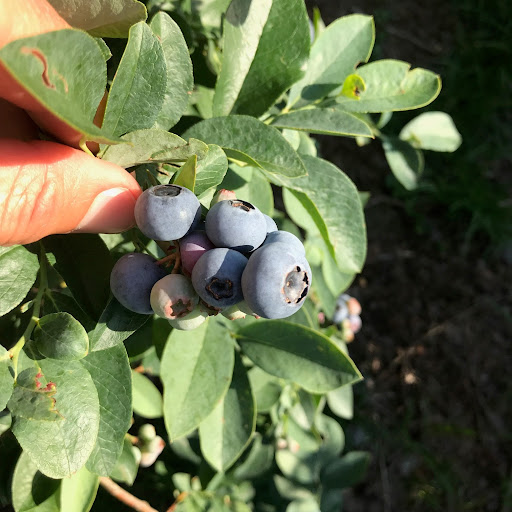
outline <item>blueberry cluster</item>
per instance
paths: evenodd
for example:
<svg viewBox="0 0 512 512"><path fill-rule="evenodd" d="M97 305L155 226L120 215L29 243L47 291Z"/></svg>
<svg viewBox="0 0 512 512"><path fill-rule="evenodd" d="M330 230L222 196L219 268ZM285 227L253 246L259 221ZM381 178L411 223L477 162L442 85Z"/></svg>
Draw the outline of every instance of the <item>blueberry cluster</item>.
<svg viewBox="0 0 512 512"><path fill-rule="evenodd" d="M135 215L138 227L146 236L160 242L175 241L176 245L171 245L167 256L158 262L145 253L130 253L119 259L112 271L110 283L113 294L121 304L131 311L146 314L156 314L168 320L175 329L188 330L198 327L210 315L220 313L231 319L242 318L247 314L272 319L289 317L302 307L311 285L311 272L302 242L291 233L278 230L274 221L249 202L237 199L233 192L221 191L208 213L202 227L200 203L194 194L184 187L169 184L155 186L145 191L136 202ZM173 265L172 273L168 273L163 267L164 263Z"/></svg>
<svg viewBox="0 0 512 512"><path fill-rule="evenodd" d="M340 325L343 337L347 342L353 341L354 335L362 328L362 322L360 316L362 309L359 301L355 298L347 294L341 294L337 299L335 311L333 317L333 323Z"/></svg>

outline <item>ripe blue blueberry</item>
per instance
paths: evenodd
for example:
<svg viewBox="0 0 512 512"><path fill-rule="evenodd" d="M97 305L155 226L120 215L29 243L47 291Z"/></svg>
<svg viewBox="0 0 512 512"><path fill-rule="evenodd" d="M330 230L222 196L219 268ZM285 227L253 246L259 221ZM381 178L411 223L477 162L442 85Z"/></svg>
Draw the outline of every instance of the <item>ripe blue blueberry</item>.
<svg viewBox="0 0 512 512"><path fill-rule="evenodd" d="M277 225L273 219L269 216L265 214L263 214L266 222L266 226L267 234L273 232L277 231L278 229Z"/></svg>
<svg viewBox="0 0 512 512"><path fill-rule="evenodd" d="M305 256L284 243L274 242L263 246L255 251L251 256L242 276L242 288L245 301L254 312L261 317L275 319L288 317L300 309L304 303L311 285L311 270Z"/></svg>
<svg viewBox="0 0 512 512"><path fill-rule="evenodd" d="M296 236L289 232L280 230L268 233L263 245L267 245L273 243L283 243L289 247L289 250L294 250L300 254L305 255L305 250L304 246L300 240Z"/></svg>
<svg viewBox="0 0 512 512"><path fill-rule="evenodd" d="M167 275L166 271L157 265L155 260L150 255L139 253L131 253L123 256L116 262L111 273L110 280L110 287L115 298L125 307L134 312L144 314L153 314L150 302L150 296L151 290L155 283Z"/></svg>
<svg viewBox="0 0 512 512"><path fill-rule="evenodd" d="M196 230L188 234L179 241L182 268L187 275L191 275L193 269L200 256L207 251L212 249L215 247L208 238L205 231L200 231Z"/></svg>
<svg viewBox="0 0 512 512"><path fill-rule="evenodd" d="M240 253L234 250L225 248L216 248L204 253L197 262L192 272L192 283L197 293L207 304L216 308L226 308L235 304L243 300L241 284L241 277L244 269L247 264L247 258Z"/></svg>
<svg viewBox="0 0 512 512"><path fill-rule="evenodd" d="M193 311L198 304L199 298L195 292L189 278L179 274L168 274L162 279L155 283L151 291L150 298L151 306L153 310L157 315L170 320L184 317Z"/></svg>
<svg viewBox="0 0 512 512"><path fill-rule="evenodd" d="M144 235L154 240L161 241L177 240L182 237L199 221L201 213L201 206L195 194L184 187L176 185L159 185L147 189L138 199L135 206L135 217L137 225Z"/></svg>
<svg viewBox="0 0 512 512"><path fill-rule="evenodd" d="M261 211L250 203L242 200L224 200L214 205L209 211L206 217L206 232L208 237L216 247L221 247L234 249L241 252L248 252L252 251L261 245L265 239L267 231L267 225L264 217Z"/></svg>

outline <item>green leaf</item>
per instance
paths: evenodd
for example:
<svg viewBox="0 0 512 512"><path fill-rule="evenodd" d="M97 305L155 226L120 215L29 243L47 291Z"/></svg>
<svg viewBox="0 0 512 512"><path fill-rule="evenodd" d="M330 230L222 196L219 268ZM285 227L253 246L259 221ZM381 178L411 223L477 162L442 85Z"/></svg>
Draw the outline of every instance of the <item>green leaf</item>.
<svg viewBox="0 0 512 512"><path fill-rule="evenodd" d="M340 272L336 262L331 255L322 240L318 240L318 248L321 249L325 248L322 260L322 271L324 279L330 292L336 297L337 297L348 288L354 279L355 275L353 272L349 273Z"/></svg>
<svg viewBox="0 0 512 512"><path fill-rule="evenodd" d="M318 153L317 146L317 141L305 133L303 132L299 132L300 142L299 146L297 150L300 155L307 155L311 156L316 157Z"/></svg>
<svg viewBox="0 0 512 512"><path fill-rule="evenodd" d="M0 412L5 408L8 401L12 394L14 381L13 373L14 373L11 360L9 356L9 352L2 346L0 344Z"/></svg>
<svg viewBox="0 0 512 512"><path fill-rule="evenodd" d="M387 162L397 180L408 190L412 190L416 188L418 184L418 180L423 171L424 165L424 160L422 152L404 141L397 138L383 137L382 142L383 147Z"/></svg>
<svg viewBox="0 0 512 512"><path fill-rule="evenodd" d="M10 413L7 409L2 410L4 411L0 411L0 436L9 430L11 426L12 422L12 417Z"/></svg>
<svg viewBox="0 0 512 512"><path fill-rule="evenodd" d="M340 18L329 25L318 37L312 47L307 69L304 78L292 87L289 97L288 106L296 104L301 105L325 97L332 91L342 85L346 77L351 74L360 62L367 62L373 49L375 34L373 18L365 15L354 14Z"/></svg>
<svg viewBox="0 0 512 512"><path fill-rule="evenodd" d="M301 485L295 483L289 480L278 474L273 474L273 481L278 492L280 496L286 499L291 500L302 500L312 498L314 497L311 491L310 491L305 487Z"/></svg>
<svg viewBox="0 0 512 512"><path fill-rule="evenodd" d="M333 460L337 460L345 445L345 436L343 430L337 420L324 414L320 414L315 419L315 425L322 438L322 443L317 454L318 461L320 466L323 466ZM349 388L352 386L347 386L345 387Z"/></svg>
<svg viewBox="0 0 512 512"><path fill-rule="evenodd" d="M69 314L72 316L82 324L86 330L91 330L95 327L96 322L92 320L73 297L64 291L52 290L47 290L42 309L44 315L53 313L64 312Z"/></svg>
<svg viewBox="0 0 512 512"><path fill-rule="evenodd" d="M166 66L167 83L163 103L154 125L157 128L168 130L176 124L186 110L193 87L192 63L187 45L180 29L170 16L164 12L160 11L153 17L149 26L161 43Z"/></svg>
<svg viewBox="0 0 512 512"><path fill-rule="evenodd" d="M410 64L402 61L387 59L373 62L357 69L357 74L365 83L366 89L360 92L358 99L352 99L345 96L338 96L335 101L340 109L351 112L366 113L409 110L419 108L429 104L438 96L441 88L440 76L432 72L421 68L410 69Z"/></svg>
<svg viewBox="0 0 512 512"><path fill-rule="evenodd" d="M291 502L286 508L286 512L322 512L318 503L314 497L302 500L296 500Z"/></svg>
<svg viewBox="0 0 512 512"><path fill-rule="evenodd" d="M161 378L164 388L164 418L168 434L172 441L191 432L209 415L228 390L234 363L233 345L230 339L229 331L217 321L210 319L193 331L173 331L167 341L161 361Z"/></svg>
<svg viewBox="0 0 512 512"><path fill-rule="evenodd" d="M313 393L324 393L345 384L353 383L359 381L362 377L352 361L327 337L309 328L281 320L264 321L260 320L241 329L238 333L238 340L244 354L269 374L294 382L306 390Z"/></svg>
<svg viewBox="0 0 512 512"><path fill-rule="evenodd" d="M81 362L90 374L98 395L100 407L99 430L94 447L86 465L88 470L99 475L108 476L114 467L121 452L124 436L129 428L132 414L131 405L132 392L131 371L126 351L123 345L118 345L109 349L91 353L85 358Z"/></svg>
<svg viewBox="0 0 512 512"><path fill-rule="evenodd" d="M29 455L40 471L51 478L62 478L75 472L85 464L93 448L98 434L99 420L99 406L98 395L90 374L79 361L69 361L63 363L49 359L39 360L41 370L46 380L55 384L56 392L54 396L56 408L63 419L59 421L49 421L25 418L14 414L12 430L21 446Z"/></svg>
<svg viewBox="0 0 512 512"><path fill-rule="evenodd" d="M220 29L222 16L224 15L230 3L230 0L201 0L201 2L191 4L192 12L200 17L201 25L208 30L215 29Z"/></svg>
<svg viewBox="0 0 512 512"><path fill-rule="evenodd" d="M171 450L179 457L195 465L199 465L203 459L200 455L200 449L197 442L193 449L188 438L184 437L178 439L169 445ZM175 479L176 472L173 476L173 483ZM188 479L190 480L190 475L188 475ZM178 485L175 486L179 487Z"/></svg>
<svg viewBox="0 0 512 512"><path fill-rule="evenodd" d="M98 37L94 38L99 47L101 51L105 61L108 61L112 56L110 49L103 39Z"/></svg>
<svg viewBox="0 0 512 512"><path fill-rule="evenodd" d="M80 30L64 29L26 38L18 39L0 49L0 61L11 75L43 106L58 118L82 134L84 139L104 143L113 143L119 141L113 134L92 124L100 101L104 94L107 80L106 65L102 52L94 39Z"/></svg>
<svg viewBox="0 0 512 512"><path fill-rule="evenodd" d="M248 444L254 431L256 422L256 412L254 400L245 368L239 356L236 355L232 380L227 392L207 418L199 425L199 433L201 450L208 463L219 472L223 472L231 466L238 458Z"/></svg>
<svg viewBox="0 0 512 512"><path fill-rule="evenodd" d="M214 116L220 116L232 113L259 116L266 112L289 87L303 76L303 67L309 55L309 27L305 3L301 0L261 0L255 3L248 0L233 0L225 15L223 27L223 58L221 71L216 86L214 101Z"/></svg>
<svg viewBox="0 0 512 512"><path fill-rule="evenodd" d="M102 155L102 159L116 164L122 167L127 168L140 164L149 163L170 163L185 162L190 156L195 154L201 159L208 151L208 146L202 142L191 139L188 143L185 140L178 136L156 128L145 130L138 130L125 135L121 138L129 143L122 147L118 146L111 146L106 149Z"/></svg>
<svg viewBox="0 0 512 512"><path fill-rule="evenodd" d="M12 504L15 512L31 511L36 512L61 512L59 494L60 481L54 480L40 473L36 465L26 452L22 452L15 466L11 488L12 496Z"/></svg>
<svg viewBox="0 0 512 512"><path fill-rule="evenodd" d="M225 153L219 146L211 144L213 145L208 145L208 150L204 156L197 161L197 168L195 188L195 193L199 196L203 194L208 190L216 187L222 182L228 168L228 161Z"/></svg>
<svg viewBox="0 0 512 512"><path fill-rule="evenodd" d="M451 152L456 151L462 142L462 138L450 116L443 112L431 111L419 115L404 126L398 138L408 142L415 147L420 149L444 152Z"/></svg>
<svg viewBox="0 0 512 512"><path fill-rule="evenodd" d="M0 316L4 315L16 307L23 300L30 290L36 279L39 268L38 258L22 246L0 247Z"/></svg>
<svg viewBox="0 0 512 512"><path fill-rule="evenodd" d="M344 82L340 95L348 97L352 99L359 100L360 98L360 94L366 90L366 85L364 81L360 76L356 74L352 74L347 77Z"/></svg>
<svg viewBox="0 0 512 512"><path fill-rule="evenodd" d="M336 304L337 295L335 295L331 292L329 287L325 280L321 267L312 266L312 273L314 277L312 284L312 290L317 300L320 307L327 317L328 319L333 317Z"/></svg>
<svg viewBox="0 0 512 512"><path fill-rule="evenodd" d="M157 388L146 376L140 373L132 371L132 383L133 405L134 412L140 416L151 419L154 418L160 418L163 414L163 408L162 397L159 390Z"/></svg>
<svg viewBox="0 0 512 512"><path fill-rule="evenodd" d="M68 234L66 235L54 235L44 239L44 245L47 251L53 253L56 259L55 268L64 279L69 289L82 308L94 319L98 319L109 298L110 290L110 275L113 265L113 261L109 251L99 236L94 234Z"/></svg>
<svg viewBox="0 0 512 512"><path fill-rule="evenodd" d="M306 301L302 307L291 316L287 317L287 321L307 326L313 328L319 324L315 320L315 316L318 314L313 309L313 301Z"/></svg>
<svg viewBox="0 0 512 512"><path fill-rule="evenodd" d="M190 99L190 104L194 106L197 112L202 119L208 119L213 117L213 107L214 89L209 88L196 83Z"/></svg>
<svg viewBox="0 0 512 512"><path fill-rule="evenodd" d="M89 340L86 332L83 326L72 316L67 313L60 312L47 315L41 318L38 323L38 326L34 332L35 345L40 353L45 356L53 359L69 361L81 359L87 355L89 346Z"/></svg>
<svg viewBox="0 0 512 512"><path fill-rule="evenodd" d="M90 351L101 351L119 345L142 326L148 319L150 315L144 315L132 312L123 307L114 297L111 297L107 305L102 313L94 330L89 333Z"/></svg>
<svg viewBox="0 0 512 512"><path fill-rule="evenodd" d="M285 425L286 430L287 448L276 451L276 461L283 474L291 479L304 484L310 484L318 480L321 462L319 457L320 449L321 437L314 434L309 429L305 430L296 423L290 416Z"/></svg>
<svg viewBox="0 0 512 512"><path fill-rule="evenodd" d="M314 455L302 458L292 451L288 449L281 449L276 451L275 461L278 467L285 476L293 480L302 484L312 484L316 478L316 469L313 464L314 460Z"/></svg>
<svg viewBox="0 0 512 512"><path fill-rule="evenodd" d="M367 452L353 451L348 453L341 458L335 460L328 465L322 473L322 482L326 487L342 489L352 487L361 481L365 477L370 460L370 454Z"/></svg>
<svg viewBox="0 0 512 512"><path fill-rule="evenodd" d="M150 351L155 351L153 340L154 335L153 331L155 319L155 315L149 315L148 320L137 330L130 335L124 342L127 353L130 360L135 360L139 361L144 355ZM156 358L158 365L160 361Z"/></svg>
<svg viewBox="0 0 512 512"><path fill-rule="evenodd" d="M278 128L290 129L313 133L332 135L373 137L372 131L368 124L354 115L332 108L312 108L314 109L301 110L278 116L272 121L272 125Z"/></svg>
<svg viewBox="0 0 512 512"><path fill-rule="evenodd" d="M133 446L129 440L125 438L122 447L122 451L115 467L111 473L111 477L117 481L125 483L130 486L132 485L136 478L141 458L141 454L139 448Z"/></svg>
<svg viewBox="0 0 512 512"><path fill-rule="evenodd" d="M353 391L352 386L344 386L331 391L327 394L327 403L332 412L341 418L346 419L353 419Z"/></svg>
<svg viewBox="0 0 512 512"><path fill-rule="evenodd" d="M138 129L151 128L155 122L162 106L166 90L166 65L161 44L156 36L144 22L140 22L130 28L128 42L110 89L105 112L102 128L116 135L122 135Z"/></svg>
<svg viewBox="0 0 512 512"><path fill-rule="evenodd" d="M308 176L291 180L278 176L272 176L270 180L275 183L292 189L294 194L306 209L314 221L332 256L336 258L339 269L347 274L361 271L366 255L366 234L364 214L356 187L348 177L336 166L324 160L303 154L302 159L307 169Z"/></svg>
<svg viewBox="0 0 512 512"><path fill-rule="evenodd" d="M264 413L269 412L272 407L279 399L282 390L282 386L278 379L262 370L261 368L255 366L249 370L248 375L249 379L254 395L257 406L257 411L260 413Z"/></svg>
<svg viewBox="0 0 512 512"><path fill-rule="evenodd" d="M177 172L173 177L172 183L182 186L194 192L195 183L196 179L197 165L197 156L192 154L189 158Z"/></svg>
<svg viewBox="0 0 512 512"><path fill-rule="evenodd" d="M71 26L82 29L98 37L123 38L127 37L130 26L137 22L145 20L147 16L145 5L140 2L135 0L103 0L100 2L91 2L88 0L49 0L49 2L55 9Z"/></svg>
<svg viewBox="0 0 512 512"><path fill-rule="evenodd" d="M258 168L250 167L241 167L234 164L231 164L223 182L222 181L221 188L234 191L237 197L249 202L258 208L264 213L271 216L274 210L274 201L272 189L268 181Z"/></svg>
<svg viewBox="0 0 512 512"><path fill-rule="evenodd" d="M247 116L242 116L219 117L202 121L186 131L183 137L188 138L193 137L201 140L208 144L217 144L223 148L228 158L261 168L271 173L279 174L290 177L302 176L307 173L300 159L291 146L276 128L269 126L254 118Z"/></svg>
<svg viewBox="0 0 512 512"><path fill-rule="evenodd" d="M296 393L296 400L294 405L289 411L290 416L302 429L310 430L318 413L322 412L318 409L323 408L324 401L320 399L320 395L314 395L303 390L304 389L299 389Z"/></svg>
<svg viewBox="0 0 512 512"><path fill-rule="evenodd" d="M272 445L263 443L261 434L255 433L248 455L243 462L234 469L233 474L234 478L240 481L247 480L252 480L260 476L270 469L273 463L274 457L274 449Z"/></svg>
<svg viewBox="0 0 512 512"><path fill-rule="evenodd" d="M99 477L83 467L69 478L66 478L61 481L61 488L60 499L62 511L71 512L89 512L95 500L99 484Z"/></svg>
<svg viewBox="0 0 512 512"><path fill-rule="evenodd" d="M56 408L56 400L54 397L56 392L54 383L46 382L43 384L40 380L45 378L40 371L34 367L30 367L20 372L14 389L7 405L12 415L18 417L29 419L48 421L59 421L64 418Z"/></svg>
<svg viewBox="0 0 512 512"><path fill-rule="evenodd" d="M341 490L337 489L324 489L321 496L320 509L323 512L338 512L342 510L343 504L343 494Z"/></svg>

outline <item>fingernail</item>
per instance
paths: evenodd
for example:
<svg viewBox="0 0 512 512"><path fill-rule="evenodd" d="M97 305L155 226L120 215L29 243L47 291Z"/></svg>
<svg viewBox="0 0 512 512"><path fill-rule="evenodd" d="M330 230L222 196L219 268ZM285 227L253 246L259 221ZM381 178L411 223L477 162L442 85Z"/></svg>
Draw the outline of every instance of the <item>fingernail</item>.
<svg viewBox="0 0 512 512"><path fill-rule="evenodd" d="M117 233L128 229L134 225L134 208L136 200L131 192L125 188L113 188L102 192L95 198L88 211L82 220L73 232L94 233Z"/></svg>

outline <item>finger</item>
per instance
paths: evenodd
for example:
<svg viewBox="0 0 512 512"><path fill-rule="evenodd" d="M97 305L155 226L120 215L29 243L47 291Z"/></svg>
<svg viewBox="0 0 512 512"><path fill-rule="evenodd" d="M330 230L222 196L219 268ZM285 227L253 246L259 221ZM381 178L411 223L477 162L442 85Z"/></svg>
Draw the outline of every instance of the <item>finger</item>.
<svg viewBox="0 0 512 512"><path fill-rule="evenodd" d="M14 2L10 0L0 0L0 48L12 41L20 38L32 36L55 30L71 27L55 10L46 0L23 0L23 2ZM82 135L49 111L14 79L0 63L0 97L27 111L32 119L40 126L63 142L74 147L78 147Z"/></svg>
<svg viewBox="0 0 512 512"><path fill-rule="evenodd" d="M141 191L135 179L123 169L115 165L90 156L81 151L56 143L44 141L25 142L12 139L0 139L0 245L24 244L33 242L50 234L77 232L112 233L124 231L134 225L134 205Z"/></svg>
<svg viewBox="0 0 512 512"><path fill-rule="evenodd" d="M28 37L54 30L69 28L69 24L64 20L46 0L23 0L23 2L14 2L11 0L0 0L0 47L1 47L14 40L24 37Z"/></svg>
<svg viewBox="0 0 512 512"><path fill-rule="evenodd" d="M25 111L1 98L0 99L0 119L9 121L0 123L0 138L14 138L22 140L32 140L38 138L38 128Z"/></svg>

